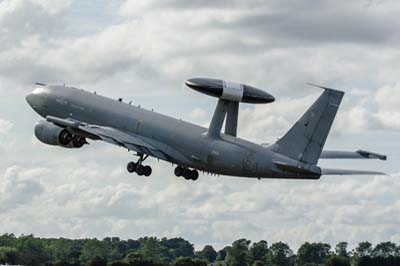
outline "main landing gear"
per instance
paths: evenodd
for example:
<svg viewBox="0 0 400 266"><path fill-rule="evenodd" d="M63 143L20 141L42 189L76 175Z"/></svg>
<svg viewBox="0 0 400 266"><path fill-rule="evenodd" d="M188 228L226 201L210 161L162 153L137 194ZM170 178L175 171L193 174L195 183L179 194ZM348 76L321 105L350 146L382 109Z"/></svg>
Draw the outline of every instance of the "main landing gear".
<svg viewBox="0 0 400 266"><path fill-rule="evenodd" d="M148 165L144 166L142 164L148 157L148 155L144 156L143 154L139 154L139 158L137 162L129 162L127 165L127 170L129 173L133 173L135 172L140 176L150 176L152 172L152 168L149 166Z"/></svg>
<svg viewBox="0 0 400 266"><path fill-rule="evenodd" d="M177 166L174 171L174 172L177 177L181 177L182 176L187 180L192 180L194 181L198 179L199 175L198 171L196 170L191 170L187 168L181 166Z"/></svg>

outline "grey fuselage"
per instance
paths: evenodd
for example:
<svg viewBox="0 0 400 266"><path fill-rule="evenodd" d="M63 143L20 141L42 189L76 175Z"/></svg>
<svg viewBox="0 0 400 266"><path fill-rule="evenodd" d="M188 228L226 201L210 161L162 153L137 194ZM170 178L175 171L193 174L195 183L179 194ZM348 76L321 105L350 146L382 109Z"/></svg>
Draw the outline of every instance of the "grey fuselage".
<svg viewBox="0 0 400 266"><path fill-rule="evenodd" d="M262 178L301 178L299 174L283 171L274 164L275 161L297 164L298 162L273 151L269 148L235 137L221 133L220 137L211 137L207 135L207 128L203 127L125 103L82 90L64 86L42 86L35 90L36 99L33 108L43 117L52 116L64 119L73 119L90 124L114 128L149 139L173 150L182 155L181 159L172 159L171 162L182 166L194 168L206 172L225 175Z"/></svg>

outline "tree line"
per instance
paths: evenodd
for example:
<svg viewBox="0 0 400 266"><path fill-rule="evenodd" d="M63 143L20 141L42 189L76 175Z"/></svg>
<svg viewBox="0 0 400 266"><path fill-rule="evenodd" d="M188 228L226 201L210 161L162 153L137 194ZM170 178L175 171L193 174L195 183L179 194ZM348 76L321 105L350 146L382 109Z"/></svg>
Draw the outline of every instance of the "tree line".
<svg viewBox="0 0 400 266"><path fill-rule="evenodd" d="M236 240L229 246L217 251L211 245L207 245L201 250L195 251L193 244L182 238L168 238L145 237L134 240L122 240L117 237L107 237L102 240L92 239L39 238L32 235L22 235L17 237L13 234L5 234L0 236L0 264L43 266L376 266L400 266L400 247L391 242L383 242L374 246L368 242L362 242L354 249L349 252L347 242L340 242L334 247L326 243L311 243L307 242L301 245L296 254L292 250L286 243L279 242L268 245L267 241L252 242L245 239Z"/></svg>

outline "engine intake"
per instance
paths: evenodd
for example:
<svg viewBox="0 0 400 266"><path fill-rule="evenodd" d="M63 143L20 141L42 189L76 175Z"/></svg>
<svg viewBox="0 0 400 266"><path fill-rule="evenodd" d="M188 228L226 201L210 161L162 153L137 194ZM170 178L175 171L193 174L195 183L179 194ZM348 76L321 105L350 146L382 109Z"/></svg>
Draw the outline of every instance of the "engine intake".
<svg viewBox="0 0 400 266"><path fill-rule="evenodd" d="M66 148L79 148L83 146L83 145L87 143L85 137L76 136L72 135L68 130L41 119L36 125L35 128L35 135L37 139L46 144L56 146L60 146Z"/></svg>

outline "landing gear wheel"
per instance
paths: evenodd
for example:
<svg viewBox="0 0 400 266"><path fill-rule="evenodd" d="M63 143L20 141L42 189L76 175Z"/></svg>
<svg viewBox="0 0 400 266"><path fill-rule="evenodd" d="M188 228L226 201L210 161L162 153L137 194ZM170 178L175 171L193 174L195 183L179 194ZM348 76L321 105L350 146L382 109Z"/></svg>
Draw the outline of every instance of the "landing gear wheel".
<svg viewBox="0 0 400 266"><path fill-rule="evenodd" d="M141 165L138 165L136 169L136 172L139 176L143 176L145 172L145 167Z"/></svg>
<svg viewBox="0 0 400 266"><path fill-rule="evenodd" d="M184 170L181 166L177 166L174 171L174 174L178 177L179 177L183 176L184 172Z"/></svg>
<svg viewBox="0 0 400 266"><path fill-rule="evenodd" d="M144 166L143 169L143 173L146 177L150 176L152 172L152 168L149 166Z"/></svg>
<svg viewBox="0 0 400 266"><path fill-rule="evenodd" d="M195 181L198 179L199 175L198 171L196 170L192 170L191 173L191 178L194 182Z"/></svg>
<svg viewBox="0 0 400 266"><path fill-rule="evenodd" d="M137 164L133 162L129 162L127 166L127 171L130 173L132 173L136 171L137 165Z"/></svg>
<svg viewBox="0 0 400 266"><path fill-rule="evenodd" d="M192 178L192 171L188 169L184 169L183 172L183 177L187 180L191 180Z"/></svg>

